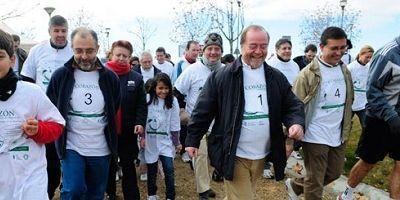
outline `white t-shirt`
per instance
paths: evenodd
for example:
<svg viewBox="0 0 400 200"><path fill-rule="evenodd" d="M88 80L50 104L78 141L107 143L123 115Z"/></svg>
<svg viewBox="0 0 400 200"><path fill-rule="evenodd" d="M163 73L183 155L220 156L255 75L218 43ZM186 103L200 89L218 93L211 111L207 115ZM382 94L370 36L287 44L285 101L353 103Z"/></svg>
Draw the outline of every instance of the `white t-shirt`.
<svg viewBox="0 0 400 200"><path fill-rule="evenodd" d="M167 61L164 61L164 63L160 64L157 62L154 63L155 67L161 70L161 72L166 73L170 78L171 79L172 79L172 75L174 68L172 64Z"/></svg>
<svg viewBox="0 0 400 200"><path fill-rule="evenodd" d="M207 67L200 61L197 61L197 62L193 64L188 66L186 70L179 76L175 83L174 87L182 94L186 96L186 108L185 108L189 115L191 115L198 97L209 75L211 74L211 70Z"/></svg>
<svg viewBox="0 0 400 200"><path fill-rule="evenodd" d="M275 55L271 57L267 62L269 65L277 69L283 73L288 80L291 85L293 85L294 81L295 81L298 74L300 70L299 66L292 60L285 62L282 61Z"/></svg>
<svg viewBox="0 0 400 200"><path fill-rule="evenodd" d="M19 81L15 93L6 101L0 101L0 164L1 168L0 173L0 200L17 199L48 199L47 194L47 166L45 145L36 143L34 140L26 137L21 128L26 119L32 117L38 120L55 122L65 126L65 121L57 109L38 86L27 82Z"/></svg>
<svg viewBox="0 0 400 200"><path fill-rule="evenodd" d="M174 98L173 102L173 106L170 110L164 107L164 99L158 99L158 103L156 104L153 103L148 106L148 113L146 127L146 136L145 155L145 159L146 163L155 163L158 159L160 155L173 158L175 154L175 147L173 144L171 137L171 131L180 131L179 105L177 100L178 99Z"/></svg>
<svg viewBox="0 0 400 200"><path fill-rule="evenodd" d="M249 65L243 64L243 79L245 103L241 132L236 152L236 156L248 159L255 160L264 158L270 151L270 136L269 113L267 94L267 87L265 78L264 67L262 66L256 69L251 69Z"/></svg>
<svg viewBox="0 0 400 200"><path fill-rule="evenodd" d="M75 82L70 101L71 109L68 113L67 134L67 148L75 151L84 156L102 156L109 155L110 153L105 136L104 131L106 124L106 117L104 111L105 103L104 98L99 86L99 75L98 71L85 72L81 70L74 70L74 76Z"/></svg>
<svg viewBox="0 0 400 200"><path fill-rule="evenodd" d="M322 144L334 147L341 145L341 125L343 117L344 108L346 96L346 88L344 76L340 66L334 67L328 67L320 63L321 81L320 90L316 97L316 107L312 116L309 124L306 128L305 135L303 141L311 143Z"/></svg>
<svg viewBox="0 0 400 200"><path fill-rule="evenodd" d="M48 85L53 72L60 67L62 67L68 60L72 58L73 54L72 48L69 43L62 49L57 49L53 48L48 39L36 45L31 49L27 58L24 63L21 71L21 75L31 78L36 81L36 83L41 87L43 91L46 91Z"/></svg>
<svg viewBox="0 0 400 200"><path fill-rule="evenodd" d="M154 78L154 67L149 68L151 69L145 70L141 65L140 69L141 67L141 71L143 78L144 83L148 82L146 81L153 78Z"/></svg>
<svg viewBox="0 0 400 200"><path fill-rule="evenodd" d="M369 64L368 64L364 66L362 65L356 60L357 61L354 61L348 65L348 68L351 73L352 78L353 82L354 92L354 101L352 106L352 110L355 111L359 111L365 109L365 106L367 102L366 94L367 82L369 68Z"/></svg>

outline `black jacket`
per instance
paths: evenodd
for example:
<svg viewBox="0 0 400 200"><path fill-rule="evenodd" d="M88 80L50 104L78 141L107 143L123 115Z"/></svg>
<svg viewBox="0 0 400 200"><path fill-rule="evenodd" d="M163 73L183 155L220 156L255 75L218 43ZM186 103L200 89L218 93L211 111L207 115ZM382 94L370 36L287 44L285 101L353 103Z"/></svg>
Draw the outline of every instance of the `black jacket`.
<svg viewBox="0 0 400 200"><path fill-rule="evenodd" d="M202 136L206 133L211 122L215 117L215 123L208 138L208 152L211 164L215 168L223 174L226 180L233 180L233 176L237 145L239 140L244 109L244 105L243 70L242 69L241 56L229 67L223 67L213 72L208 78L199 96L188 127L188 132L186 140L186 146L191 147L199 147ZM292 93L290 84L282 73L268 65L264 61L264 68L267 87L267 92L271 140L271 151L270 156L274 165L276 181L284 178L284 170L286 165L285 138L282 128L282 122L287 128L294 124L301 124L304 128L304 114L303 103Z"/></svg>
<svg viewBox="0 0 400 200"><path fill-rule="evenodd" d="M140 74L142 74L141 69L141 65L140 64L135 66L134 66L133 70L139 73ZM159 73L161 73L161 70L157 68L153 65L154 71L154 76Z"/></svg>
<svg viewBox="0 0 400 200"><path fill-rule="evenodd" d="M132 147L121 147L124 148L132 148L132 149L136 158L137 153L138 153L137 136L134 132L134 125L141 125L146 128L147 108L146 95L142 76L138 73L132 70L128 74L120 75L119 78L121 89L121 101L122 123L122 132L123 138L130 141L124 141L123 144L129 145Z"/></svg>
<svg viewBox="0 0 400 200"><path fill-rule="evenodd" d="M114 156L117 154L117 146L116 125L115 118L117 110L120 104L120 85L119 80L115 73L103 66L99 59L95 63L100 66L99 73L99 85L103 95L105 103L105 111L107 122L104 132L109 149ZM68 113L71 110L69 101L72 93L75 81L74 77L73 58L72 58L64 64L64 66L58 69L53 73L46 92L48 97L57 108L64 118L67 119ZM64 131L60 138L56 140L55 144L58 155L60 159L63 159L66 149L67 133L65 128Z"/></svg>
<svg viewBox="0 0 400 200"><path fill-rule="evenodd" d="M15 51L16 59L18 59L18 73L19 75L22 69L23 64L25 61L27 57L27 54L25 50L21 48L19 48Z"/></svg>

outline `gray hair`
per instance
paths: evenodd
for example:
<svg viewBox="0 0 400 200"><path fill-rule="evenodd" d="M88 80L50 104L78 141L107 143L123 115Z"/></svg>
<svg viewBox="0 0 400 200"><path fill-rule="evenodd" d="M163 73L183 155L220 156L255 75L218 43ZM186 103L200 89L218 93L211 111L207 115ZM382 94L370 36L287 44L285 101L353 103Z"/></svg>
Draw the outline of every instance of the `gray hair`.
<svg viewBox="0 0 400 200"><path fill-rule="evenodd" d="M247 27L242 31L242 33L240 39L240 45L243 46L243 44L244 44L246 40L247 32L249 32L251 30L256 30L260 31L265 32L265 33L267 36L268 41L270 38L269 33L260 25L251 25Z"/></svg>
<svg viewBox="0 0 400 200"><path fill-rule="evenodd" d="M91 29L84 27L78 27L80 28L76 28L71 34L71 41L73 41L76 35L79 35L79 37L84 38L86 38L90 36L94 39L96 45L98 45L98 37L96 32Z"/></svg>

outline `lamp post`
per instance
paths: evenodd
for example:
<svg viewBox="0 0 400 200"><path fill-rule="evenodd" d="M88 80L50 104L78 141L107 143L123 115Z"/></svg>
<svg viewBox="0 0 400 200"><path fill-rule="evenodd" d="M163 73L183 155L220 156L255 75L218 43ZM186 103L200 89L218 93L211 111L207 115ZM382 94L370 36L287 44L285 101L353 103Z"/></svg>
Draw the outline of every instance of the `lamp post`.
<svg viewBox="0 0 400 200"><path fill-rule="evenodd" d="M241 3L243 3L239 0L237 0L238 9L237 14L237 33L238 35L240 31L241 13ZM239 46L239 37L237 40L236 48L234 52L234 53L236 56L237 57L238 57L240 53Z"/></svg>
<svg viewBox="0 0 400 200"><path fill-rule="evenodd" d="M105 28L105 32L107 40L107 49L108 51L110 46L109 45L109 36L111 28L107 27Z"/></svg>
<svg viewBox="0 0 400 200"><path fill-rule="evenodd" d="M340 5L342 11L341 20L341 28L343 28L344 13L345 8L347 4L347 0L340 0L339 6Z"/></svg>
<svg viewBox="0 0 400 200"><path fill-rule="evenodd" d="M56 8L52 7L48 6L50 7L45 7L43 8L49 16L50 19L52 13L53 13L55 9Z"/></svg>

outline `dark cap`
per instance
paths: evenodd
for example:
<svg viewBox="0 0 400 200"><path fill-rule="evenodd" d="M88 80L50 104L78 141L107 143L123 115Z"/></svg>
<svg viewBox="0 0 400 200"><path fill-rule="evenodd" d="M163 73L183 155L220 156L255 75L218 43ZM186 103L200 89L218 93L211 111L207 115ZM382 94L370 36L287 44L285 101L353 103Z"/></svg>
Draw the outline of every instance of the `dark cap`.
<svg viewBox="0 0 400 200"><path fill-rule="evenodd" d="M223 42L222 38L219 34L215 33L212 33L208 34L208 35L204 41L204 44L203 51L206 50L204 49L211 45L216 45L220 47L222 51L223 49Z"/></svg>

